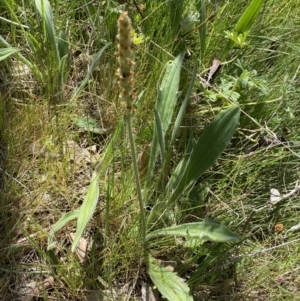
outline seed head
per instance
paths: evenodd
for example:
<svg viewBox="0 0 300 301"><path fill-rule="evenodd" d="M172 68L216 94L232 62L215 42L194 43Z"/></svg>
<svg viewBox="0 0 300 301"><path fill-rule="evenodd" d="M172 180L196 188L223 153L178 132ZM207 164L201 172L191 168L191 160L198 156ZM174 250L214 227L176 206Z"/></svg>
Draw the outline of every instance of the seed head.
<svg viewBox="0 0 300 301"><path fill-rule="evenodd" d="M122 101L126 103L126 107L128 111L132 111L132 106L134 99L133 86L134 78L134 74L133 67L134 63L132 60L132 52L131 29L131 21L129 17L127 12L122 12L118 19L118 33L117 38L119 42L118 45L118 52L117 52L119 67L116 74L118 76L121 89L120 97Z"/></svg>

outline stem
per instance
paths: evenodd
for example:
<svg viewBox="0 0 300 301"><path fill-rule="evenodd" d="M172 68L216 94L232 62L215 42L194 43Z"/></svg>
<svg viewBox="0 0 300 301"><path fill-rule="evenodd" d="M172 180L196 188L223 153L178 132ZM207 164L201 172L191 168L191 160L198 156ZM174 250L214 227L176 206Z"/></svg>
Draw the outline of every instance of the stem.
<svg viewBox="0 0 300 301"><path fill-rule="evenodd" d="M142 234L143 244L144 244L146 236L147 229L146 226L146 221L143 202L142 195L140 180L138 168L136 152L132 129L132 115L131 111L128 110L126 114L126 120L130 145L132 161L135 180L136 183L137 195L140 208L140 212L141 220L140 219Z"/></svg>

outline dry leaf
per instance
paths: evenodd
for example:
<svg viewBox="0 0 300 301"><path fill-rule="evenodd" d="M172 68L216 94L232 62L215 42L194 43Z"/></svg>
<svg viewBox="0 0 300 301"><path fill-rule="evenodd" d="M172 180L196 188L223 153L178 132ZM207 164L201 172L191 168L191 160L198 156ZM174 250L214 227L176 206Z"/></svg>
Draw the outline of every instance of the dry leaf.
<svg viewBox="0 0 300 301"><path fill-rule="evenodd" d="M81 237L77 246L75 250L75 252L80 262L82 263L86 258L88 250L88 244L87 240ZM75 233L71 233L70 232L69 237L72 243L73 242L75 237Z"/></svg>
<svg viewBox="0 0 300 301"><path fill-rule="evenodd" d="M216 59L214 59L213 62L212 66L210 68L209 72L207 76L207 83L208 81L209 83L212 78L217 72L220 69L221 63L222 62Z"/></svg>

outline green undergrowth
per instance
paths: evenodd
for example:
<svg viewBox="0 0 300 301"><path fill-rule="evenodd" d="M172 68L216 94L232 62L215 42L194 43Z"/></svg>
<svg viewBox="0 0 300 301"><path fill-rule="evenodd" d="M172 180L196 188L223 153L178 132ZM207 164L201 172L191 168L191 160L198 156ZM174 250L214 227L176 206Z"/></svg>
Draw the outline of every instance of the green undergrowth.
<svg viewBox="0 0 300 301"><path fill-rule="evenodd" d="M180 276L189 287L195 300L296 300L300 299L299 256L299 213L297 193L275 205L270 204L270 189L276 189L283 195L293 190L299 179L299 80L300 22L298 1L265 1L242 46L235 45L226 52L229 43L226 37L232 32L251 1L95 1L50 1L53 18L43 15L43 1L19 1L0 0L2 10L0 47L8 52L0 52L0 156L1 160L0 225L0 300L98 300L142 300L142 293L147 285L154 287L148 276L151 264L162 266ZM179 236L161 236L148 240L147 249L156 262L145 262L140 225L140 213L124 116L124 107L119 98L120 90L117 77L117 19L122 11L128 11L133 26L133 55L135 75L134 91L137 96L134 106L133 127L143 196L147 195L144 212L151 222L149 231L157 231L161 225L166 227L214 219L242 238L236 243L210 242L199 243ZM161 213L169 204L163 193L172 176L177 165L221 111L233 106L241 107L241 117L229 145L214 165L210 167L179 197L166 217L152 212L158 207ZM147 183L147 169L154 128L154 109L159 87L165 73L168 61L173 61L184 53L179 84L178 103L182 104L189 88L195 63L197 76L174 143L166 146L169 163L162 174L158 173L163 161L160 155L153 165L154 177ZM64 213L76 212L83 204L95 170L99 189L97 205L80 242L83 252L71 251L77 224L76 218L57 231L54 240L55 248L49 248L49 232ZM205 88L198 77L206 78L214 59L222 60L222 67ZM172 133L170 129L164 137L169 144ZM176 124L174 118L169 122L172 130Z"/></svg>

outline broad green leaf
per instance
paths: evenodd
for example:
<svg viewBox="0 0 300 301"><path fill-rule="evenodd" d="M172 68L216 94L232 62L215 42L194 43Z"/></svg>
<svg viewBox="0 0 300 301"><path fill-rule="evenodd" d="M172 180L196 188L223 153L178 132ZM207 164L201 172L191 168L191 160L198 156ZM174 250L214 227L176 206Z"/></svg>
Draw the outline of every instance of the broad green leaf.
<svg viewBox="0 0 300 301"><path fill-rule="evenodd" d="M0 51L0 61L1 61L5 59L11 55L15 53L20 51L19 49L11 47L7 47L9 48L1 48Z"/></svg>
<svg viewBox="0 0 300 301"><path fill-rule="evenodd" d="M48 238L48 244L47 248L48 250L52 249L55 245L55 244L53 241L55 233L61 229L66 225L72 220L79 217L79 210L74 210L76 211L72 211L65 214L53 225L50 231Z"/></svg>
<svg viewBox="0 0 300 301"><path fill-rule="evenodd" d="M173 128L170 140L169 142L168 140L167 147L164 140L164 136L160 137L158 132L157 134L159 141L159 146L163 145L163 151L161 146L160 148L162 155L162 167L160 171L160 176L158 181L162 187L165 187L166 176L168 173L172 156L172 149L179 130L182 122L183 117L185 113L187 105L188 105L193 88L196 77L198 64L196 63L194 67L192 77L188 89L184 98L181 104L180 108L173 126L171 127ZM175 177L178 182L178 177L175 173L179 172L179 176L183 175L180 169L176 169L176 170L172 175L173 179ZM156 127L161 125L156 122ZM165 195L167 192L165 189ZM189 152L189 150L186 151Z"/></svg>
<svg viewBox="0 0 300 301"><path fill-rule="evenodd" d="M81 237L95 210L96 206L98 202L99 194L99 186L98 179L99 175L98 173L94 171L92 177L91 182L88 188L87 193L87 194L82 205L81 206L77 222L77 227L73 243L72 244L72 252L74 252L77 245Z"/></svg>
<svg viewBox="0 0 300 301"><path fill-rule="evenodd" d="M209 219L206 219L201 222L197 222L184 224L172 227L165 228L153 231L146 236L146 240L160 236L172 236L174 235L184 237L188 239L195 239L200 240L200 243L204 243L205 241L224 242L237 242L240 238L240 236L233 233L228 228L217 221Z"/></svg>
<svg viewBox="0 0 300 301"><path fill-rule="evenodd" d="M85 77L81 83L79 87L77 87L73 95L72 99L74 100L78 97L89 80L92 74L97 66L100 59L103 53L107 47L111 45L111 42L108 42L94 57L94 58Z"/></svg>
<svg viewBox="0 0 300 301"><path fill-rule="evenodd" d="M192 301L193 299L189 288L182 278L181 278L174 273L163 267L157 264L151 256L148 260L147 268L147 272L152 281L159 291L163 297L170 301Z"/></svg>
<svg viewBox="0 0 300 301"><path fill-rule="evenodd" d="M205 130L194 146L181 179L168 201L168 204L172 204L208 169L214 164L228 145L235 131L239 121L240 113L239 107L232 107L219 113Z"/></svg>
<svg viewBox="0 0 300 301"><path fill-rule="evenodd" d="M168 63L163 79L159 88L156 103L156 109L159 114L161 120L161 124L163 137L165 137L167 131L171 123L178 97L178 93L181 68L184 56L184 54L180 54L174 61ZM150 182L154 171L155 164L159 153L159 145L156 128L154 128L153 136L150 155L148 169L148 175L147 177Z"/></svg>
<svg viewBox="0 0 300 301"><path fill-rule="evenodd" d="M159 89L158 98L156 102L156 108L159 113L161 117L163 131L166 132L172 120L173 115L175 107L177 102L179 85L180 75L181 68L184 56L184 52L173 61L168 64L163 80Z"/></svg>
<svg viewBox="0 0 300 301"><path fill-rule="evenodd" d="M252 1L248 7L240 18L233 31L233 37L240 37L241 40L245 41L246 36L249 32L251 28L258 16L262 7L264 0L252 0ZM230 40L229 40L224 51L222 55L222 59L223 58L228 54L228 52L234 47L235 43L232 39ZM228 37L229 36L231 35L227 33Z"/></svg>
<svg viewBox="0 0 300 301"><path fill-rule="evenodd" d="M85 131L86 131L98 134L103 134L107 132L107 130L105 129L100 128L96 120L95 119L88 116L86 117L79 117L74 119L74 123L81 129Z"/></svg>

